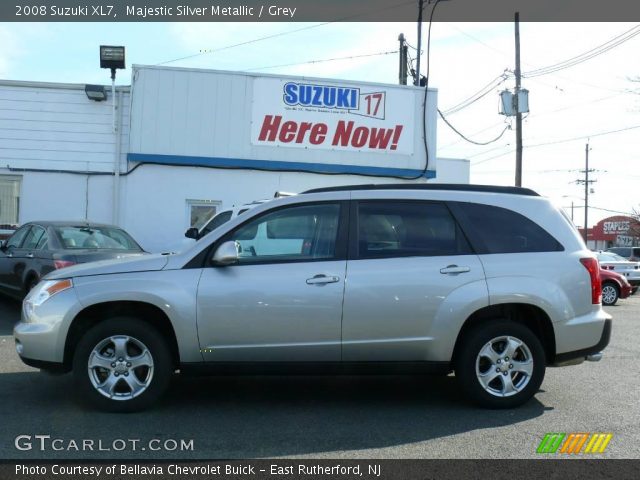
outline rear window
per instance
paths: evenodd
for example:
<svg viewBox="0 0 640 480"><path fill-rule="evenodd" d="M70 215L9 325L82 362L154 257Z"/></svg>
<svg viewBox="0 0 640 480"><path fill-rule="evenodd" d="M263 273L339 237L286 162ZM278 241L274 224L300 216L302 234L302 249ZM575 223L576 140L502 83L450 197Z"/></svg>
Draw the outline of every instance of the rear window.
<svg viewBox="0 0 640 480"><path fill-rule="evenodd" d="M120 250L129 250L142 251L135 241L124 231L116 228L100 226L58 226L54 228L60 239L64 249L97 249Z"/></svg>
<svg viewBox="0 0 640 480"><path fill-rule="evenodd" d="M452 205L477 253L485 254L564 251L563 246L548 232L531 220L520 214L511 210L494 206L479 204L457 202Z"/></svg>

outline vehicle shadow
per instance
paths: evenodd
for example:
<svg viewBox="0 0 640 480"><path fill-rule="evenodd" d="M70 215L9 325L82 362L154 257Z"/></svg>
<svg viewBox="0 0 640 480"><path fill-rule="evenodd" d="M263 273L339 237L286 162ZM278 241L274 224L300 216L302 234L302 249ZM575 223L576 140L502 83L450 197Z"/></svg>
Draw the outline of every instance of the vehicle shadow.
<svg viewBox="0 0 640 480"><path fill-rule="evenodd" d="M74 390L71 376L52 377L38 372L0 374L0 400L4 406L0 413L0 422L3 426L0 442L0 458L129 458L152 459L170 458L197 459L271 457L300 455L333 456L342 452L394 447L482 429L499 427L525 421L542 415L546 408L535 399L517 409L505 411L490 411L477 408L463 400L453 377L387 376L310 377L304 376L282 377L175 377L166 397L150 410L132 414L114 414L98 412L77 402L70 393ZM93 439L111 445L114 439L141 439L142 444L152 439L194 440L194 451L151 452L147 451L101 452L55 451L18 451L14 446L15 437L22 434L46 434L68 440Z"/></svg>
<svg viewBox="0 0 640 480"><path fill-rule="evenodd" d="M19 301L5 297L0 297L0 336L12 335L14 325L20 320L20 314L21 304Z"/></svg>

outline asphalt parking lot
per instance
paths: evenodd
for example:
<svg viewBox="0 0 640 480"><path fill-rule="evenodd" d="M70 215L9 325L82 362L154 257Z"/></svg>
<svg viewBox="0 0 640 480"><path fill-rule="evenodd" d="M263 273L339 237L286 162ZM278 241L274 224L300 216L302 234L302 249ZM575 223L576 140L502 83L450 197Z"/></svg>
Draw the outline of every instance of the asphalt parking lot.
<svg viewBox="0 0 640 480"><path fill-rule="evenodd" d="M640 428L640 293L607 309L614 317L613 338L601 362L548 370L540 393L524 407L508 411L488 411L469 406L460 395L453 377L437 378L411 376L393 377L239 377L175 378L167 397L151 411L125 415L91 411L74 400L71 376L52 377L22 364L15 353L11 329L19 316L20 304L0 298L0 459L83 458L185 458L204 459L262 457L360 458L536 458L535 450L546 432L612 432L613 438L602 458L639 458ZM81 443L84 438L102 442L102 448L110 448L116 439L139 439L136 451L76 451L68 442ZM17 450L14 438L21 435L49 435L62 440L63 451L41 450L35 439L31 450ZM144 446L156 438L156 447L166 440L193 440L193 451L152 451Z"/></svg>

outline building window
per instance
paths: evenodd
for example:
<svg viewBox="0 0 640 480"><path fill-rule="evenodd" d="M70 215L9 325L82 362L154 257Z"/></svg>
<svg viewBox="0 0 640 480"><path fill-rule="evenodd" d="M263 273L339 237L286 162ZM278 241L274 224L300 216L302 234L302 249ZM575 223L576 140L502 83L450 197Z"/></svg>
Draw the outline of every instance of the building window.
<svg viewBox="0 0 640 480"><path fill-rule="evenodd" d="M187 199L187 228L195 227L199 230L214 217L221 205L221 201L207 200L201 200Z"/></svg>
<svg viewBox="0 0 640 480"><path fill-rule="evenodd" d="M19 222L19 211L20 195L21 177L17 176L12 176L0 175L0 230L15 230Z"/></svg>

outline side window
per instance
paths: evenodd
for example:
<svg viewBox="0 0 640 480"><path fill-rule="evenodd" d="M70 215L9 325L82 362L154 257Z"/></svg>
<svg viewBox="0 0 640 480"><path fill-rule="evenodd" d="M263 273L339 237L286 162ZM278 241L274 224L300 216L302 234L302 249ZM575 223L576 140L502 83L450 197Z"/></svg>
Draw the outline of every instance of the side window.
<svg viewBox="0 0 640 480"><path fill-rule="evenodd" d="M536 252L562 251L563 247L556 239L545 230L534 222L519 213L504 208L480 204L466 203L457 203L456 214L460 216L464 228L469 227L471 231L467 232L477 252L484 254Z"/></svg>
<svg viewBox="0 0 640 480"><path fill-rule="evenodd" d="M45 233L45 229L40 226L34 225L26 236L23 244L23 248L32 250L37 248L38 243L39 245L40 240Z"/></svg>
<svg viewBox="0 0 640 480"><path fill-rule="evenodd" d="M10 247L19 248L22 243L27 233L31 226L27 225L22 227L15 232L8 240L6 245L8 249Z"/></svg>
<svg viewBox="0 0 640 480"><path fill-rule="evenodd" d="M48 248L48 235L45 231L38 242L36 246L37 251L38 250L47 250Z"/></svg>
<svg viewBox="0 0 640 480"><path fill-rule="evenodd" d="M232 240L237 242L239 251L239 264L258 263L267 261L305 261L335 258L337 237L340 214L340 204L317 204L313 205L289 207L268 213L246 223L227 235L226 240Z"/></svg>
<svg viewBox="0 0 640 480"><path fill-rule="evenodd" d="M211 220L201 231L200 235L203 236L209 233L230 220L232 216L232 211L225 211L220 213Z"/></svg>
<svg viewBox="0 0 640 480"><path fill-rule="evenodd" d="M366 201L358 203L357 256L362 259L401 256L434 256L471 254L471 249L452 216L445 205L437 203L402 201Z"/></svg>

